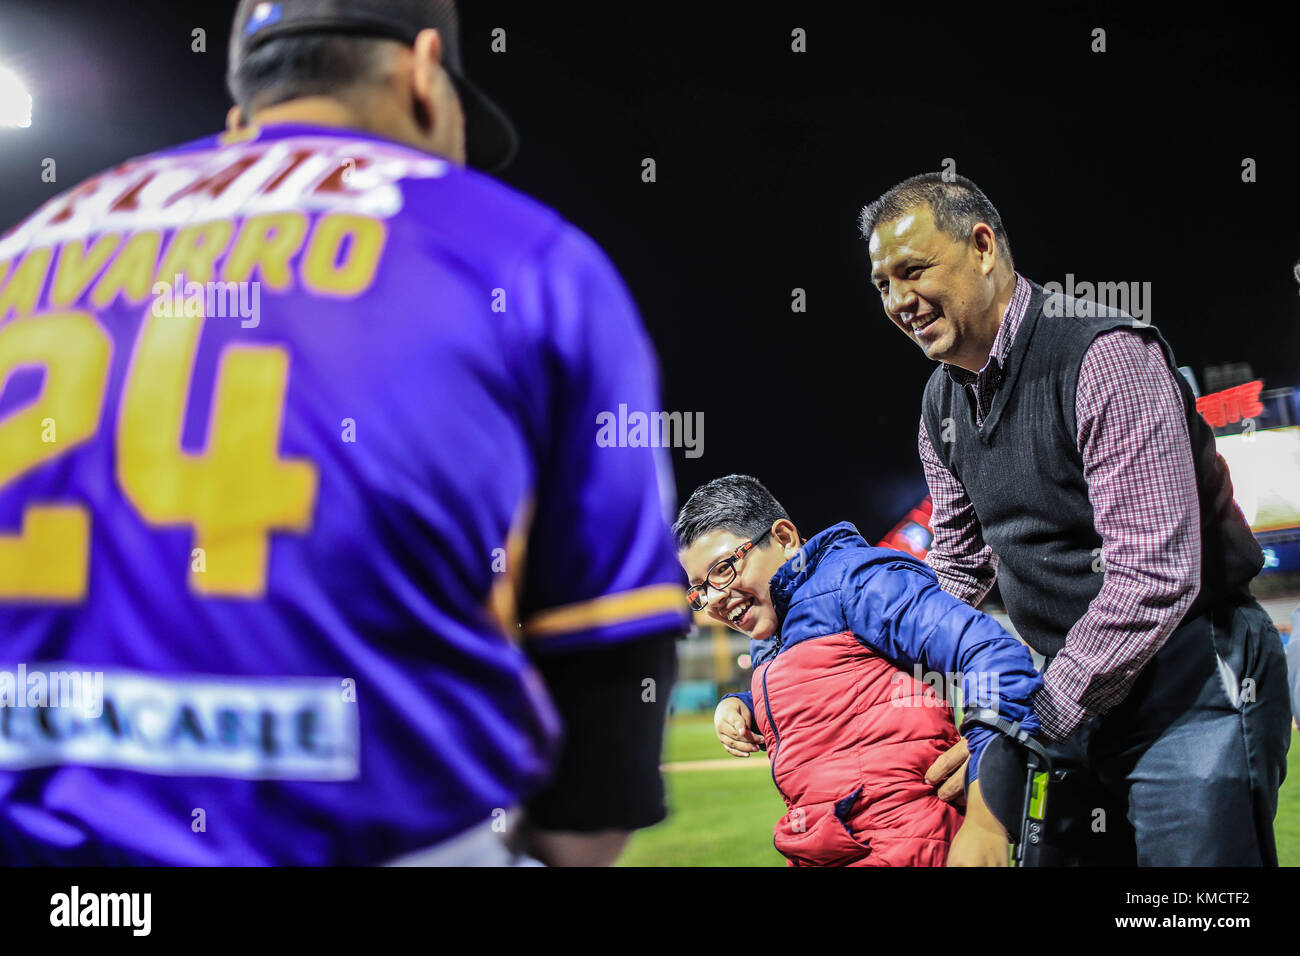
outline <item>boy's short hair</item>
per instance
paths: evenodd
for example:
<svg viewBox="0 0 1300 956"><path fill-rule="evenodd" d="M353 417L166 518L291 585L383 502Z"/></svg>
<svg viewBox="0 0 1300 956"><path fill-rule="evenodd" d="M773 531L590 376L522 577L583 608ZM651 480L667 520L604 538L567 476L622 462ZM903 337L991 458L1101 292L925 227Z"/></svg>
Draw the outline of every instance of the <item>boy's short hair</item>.
<svg viewBox="0 0 1300 956"><path fill-rule="evenodd" d="M726 530L743 538L754 539L769 529L776 521L789 518L787 512L764 485L753 476L734 474L715 479L697 488L682 507L672 529L679 551L689 547L701 536L717 530Z"/></svg>

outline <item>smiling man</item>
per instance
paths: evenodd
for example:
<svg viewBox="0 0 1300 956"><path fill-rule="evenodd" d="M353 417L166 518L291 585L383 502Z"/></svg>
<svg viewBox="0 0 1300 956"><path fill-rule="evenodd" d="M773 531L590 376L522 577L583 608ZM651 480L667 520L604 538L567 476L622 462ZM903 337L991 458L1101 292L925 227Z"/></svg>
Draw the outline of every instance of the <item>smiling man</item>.
<svg viewBox="0 0 1300 956"><path fill-rule="evenodd" d="M997 580L1008 613L1022 637L1049 661L1034 701L1057 768L1065 772L1048 796L1049 838L1026 854L1030 864L1256 865L1277 863L1272 826L1289 741L1284 664L1278 634L1247 588L1263 557L1233 499L1228 471L1160 332L1122 312L1050 294L1015 271L1007 234L996 208L971 180L931 173L903 181L862 210L860 224L885 313L902 333L938 364L925 389L918 447L933 500L933 544L928 559L947 592L977 606Z"/></svg>

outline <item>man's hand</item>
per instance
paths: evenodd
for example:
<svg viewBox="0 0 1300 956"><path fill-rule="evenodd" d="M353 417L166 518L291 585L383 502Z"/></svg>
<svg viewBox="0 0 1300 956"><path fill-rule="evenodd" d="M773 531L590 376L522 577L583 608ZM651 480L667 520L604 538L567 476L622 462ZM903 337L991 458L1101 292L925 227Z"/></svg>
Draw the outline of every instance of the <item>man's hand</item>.
<svg viewBox="0 0 1300 956"><path fill-rule="evenodd" d="M629 831L609 830L592 833L563 832L537 830L531 834L528 849L529 854L549 867L604 867L613 866L631 835Z"/></svg>
<svg viewBox="0 0 1300 956"><path fill-rule="evenodd" d="M925 777L927 783L938 788L938 797L945 802L960 806L964 799L964 784L965 772L969 757L969 750L966 740L963 736L958 742L936 759L926 772Z"/></svg>
<svg viewBox="0 0 1300 956"><path fill-rule="evenodd" d="M762 736L749 730L752 714L748 707L737 697L727 697L720 702L715 711L715 731L719 740L727 752L738 757L747 757L751 753L759 750L763 740Z"/></svg>
<svg viewBox="0 0 1300 956"><path fill-rule="evenodd" d="M954 838L948 856L947 867L1010 867L1010 842L1006 831L985 805L979 790L979 781L974 781L968 799L968 807L965 820Z"/></svg>

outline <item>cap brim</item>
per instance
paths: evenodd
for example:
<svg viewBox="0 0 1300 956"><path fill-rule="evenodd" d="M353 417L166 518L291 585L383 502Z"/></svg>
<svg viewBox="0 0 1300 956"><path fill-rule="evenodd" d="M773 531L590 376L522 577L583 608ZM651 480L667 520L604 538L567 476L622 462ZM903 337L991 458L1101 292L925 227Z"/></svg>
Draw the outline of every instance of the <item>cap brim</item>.
<svg viewBox="0 0 1300 956"><path fill-rule="evenodd" d="M476 86L464 77L453 73L453 79L460 97L466 121L466 145L468 166L487 172L499 172L513 160L518 150L518 137L513 125L502 109Z"/></svg>

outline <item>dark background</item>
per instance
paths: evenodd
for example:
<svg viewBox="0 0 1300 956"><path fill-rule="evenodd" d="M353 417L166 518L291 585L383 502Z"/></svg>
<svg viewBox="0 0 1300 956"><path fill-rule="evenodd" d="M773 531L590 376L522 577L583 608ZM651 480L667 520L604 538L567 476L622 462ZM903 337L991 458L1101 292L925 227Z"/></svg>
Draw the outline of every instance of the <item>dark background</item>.
<svg viewBox="0 0 1300 956"><path fill-rule="evenodd" d="M503 180L553 206L597 239L619 266L660 349L666 409L705 413L704 456L692 460L674 451L680 495L713 476L741 470L762 476L807 534L845 518L876 539L926 492L915 449L921 387L932 366L883 316L856 225L859 208L896 181L952 159L1000 208L1020 273L1039 281L1149 281L1153 285L1151 317L1202 381L1206 365L1246 360L1268 387L1300 384L1300 300L1291 267L1297 260L1298 89L1291 24L1243 4L1248 20L1198 19L1190 7L1174 18L1138 20L1132 12L1079 2L1050 11L869 4L766 5L731 1L695 4L461 3L466 71L512 113L523 149ZM23 74L36 99L32 128L0 131L0 227L7 228L51 196L124 158L211 133L223 124L225 47L234 2L3 0L0 4L0 61ZM39 181L43 157L58 161L58 184ZM1092 28L1106 29L1108 53L1090 53ZM507 30L507 53L490 52L490 30ZM1241 182L1242 158L1258 161L1258 183ZM790 52L794 27L806 29L808 53ZM794 287L807 290L807 313L790 312ZM207 30L207 53L191 52L191 30ZM658 182L640 181L644 157L656 159Z"/></svg>

